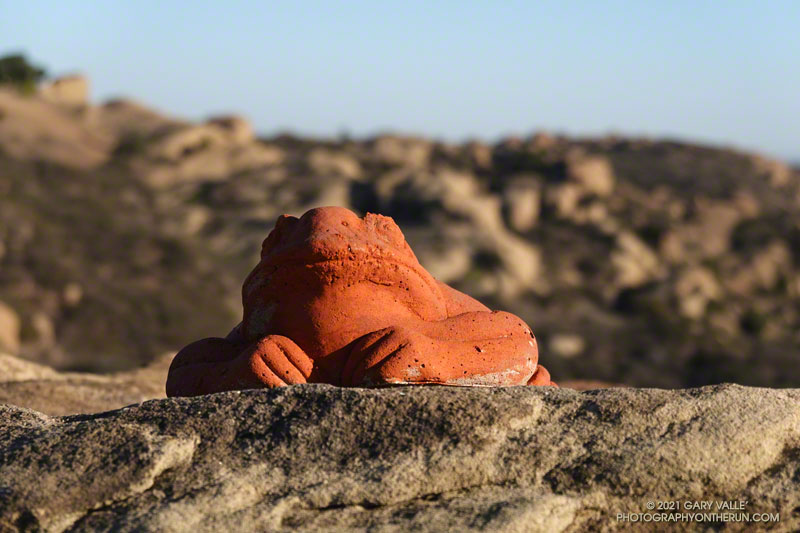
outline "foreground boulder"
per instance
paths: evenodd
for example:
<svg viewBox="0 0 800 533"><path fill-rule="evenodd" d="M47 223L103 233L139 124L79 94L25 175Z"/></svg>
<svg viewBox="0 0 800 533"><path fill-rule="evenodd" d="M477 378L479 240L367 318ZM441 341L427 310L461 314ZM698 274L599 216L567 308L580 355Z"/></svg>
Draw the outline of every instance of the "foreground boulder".
<svg viewBox="0 0 800 533"><path fill-rule="evenodd" d="M327 385L302 385L254 391L230 392L201 397L157 400L102 414L52 418L28 409L0 406L0 530L83 531L604 531L700 529L793 531L800 527L800 476L800 391L758 389L727 385L679 391L619 389L585 392L535 387L492 388L398 387L379 389L338 388ZM684 522L653 524L618 520L618 513L647 513L647 501L685 501L745 501L743 513L779 513L779 521Z"/></svg>

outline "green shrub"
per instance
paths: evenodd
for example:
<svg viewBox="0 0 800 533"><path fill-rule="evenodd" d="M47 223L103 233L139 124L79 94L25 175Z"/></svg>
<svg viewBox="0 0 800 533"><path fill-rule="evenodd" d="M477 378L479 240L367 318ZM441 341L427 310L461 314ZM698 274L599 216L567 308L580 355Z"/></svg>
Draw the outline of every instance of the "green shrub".
<svg viewBox="0 0 800 533"><path fill-rule="evenodd" d="M31 94L35 92L37 83L46 75L44 70L30 64L22 54L12 54L0 58L0 85L12 85L25 94Z"/></svg>

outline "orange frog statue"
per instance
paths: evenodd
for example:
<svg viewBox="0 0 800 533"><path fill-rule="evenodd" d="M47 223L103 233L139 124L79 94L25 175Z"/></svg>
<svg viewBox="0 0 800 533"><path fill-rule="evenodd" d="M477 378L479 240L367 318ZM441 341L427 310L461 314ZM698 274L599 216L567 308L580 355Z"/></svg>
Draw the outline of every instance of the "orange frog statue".
<svg viewBox="0 0 800 533"><path fill-rule="evenodd" d="M507 312L492 311L478 301L434 279L419 263L398 226L388 217L369 213L363 218L341 207L320 207L308 211L300 218L282 215L263 244L260 262L243 283L244 320L224 338L207 338L188 345L177 354L170 367L166 385L167 396L193 396L225 391L308 383L327 383L342 386L377 386L395 384L431 384L467 386L554 385L546 369L538 364L538 347L531 329L519 318Z"/></svg>

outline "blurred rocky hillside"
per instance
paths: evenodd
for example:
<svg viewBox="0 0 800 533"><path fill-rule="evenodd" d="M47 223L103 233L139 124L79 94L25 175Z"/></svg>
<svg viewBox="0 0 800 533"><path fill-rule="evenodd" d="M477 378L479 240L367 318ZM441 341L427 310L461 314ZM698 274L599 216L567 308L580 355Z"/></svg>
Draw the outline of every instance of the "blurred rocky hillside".
<svg viewBox="0 0 800 533"><path fill-rule="evenodd" d="M63 369L112 371L135 367L202 336L223 335L239 320L241 286L278 214L300 214L313 206L336 205L393 216L425 267L440 279L494 306L520 314L532 327L540 342L541 358L556 379L581 378L647 386L676 387L731 381L752 385L800 386L800 237L800 171L757 155L676 142L624 138L572 139L542 134L490 143L449 144L418 138L385 135L367 139L256 138L246 119L220 116L199 124L177 120L125 99L90 106L86 79L71 77L45 83L33 94L0 87L0 349Z"/></svg>

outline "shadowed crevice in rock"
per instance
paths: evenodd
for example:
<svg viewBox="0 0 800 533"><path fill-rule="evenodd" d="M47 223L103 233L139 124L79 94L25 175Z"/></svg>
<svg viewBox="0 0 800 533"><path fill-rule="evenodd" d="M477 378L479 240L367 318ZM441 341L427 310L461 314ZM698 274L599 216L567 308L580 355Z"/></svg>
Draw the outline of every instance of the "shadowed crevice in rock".
<svg viewBox="0 0 800 533"><path fill-rule="evenodd" d="M268 390L229 392L202 397L154 400L108 413L51 418L26 409L0 406L0 529L23 525L50 531L118 530L201 531L226 530L257 531L396 531L579 531L589 529L626 530L630 524L615 521L616 512L645 512L645 502L656 499L705 500L748 500L747 512L781 512L780 530L800 528L800 519L793 512L799 505L800 392L725 385L690 390L612 389L582 393L530 387L494 388L406 387L376 389L338 388L326 385L302 385Z"/></svg>

